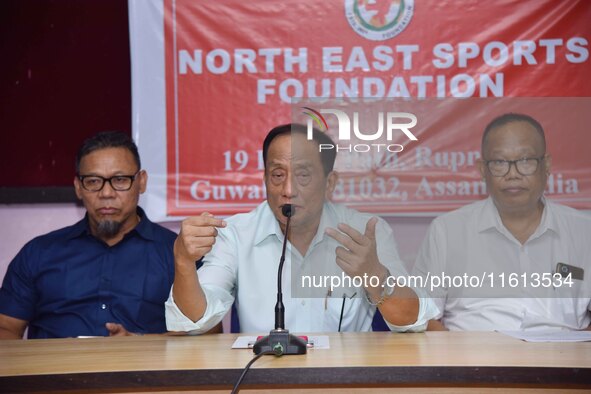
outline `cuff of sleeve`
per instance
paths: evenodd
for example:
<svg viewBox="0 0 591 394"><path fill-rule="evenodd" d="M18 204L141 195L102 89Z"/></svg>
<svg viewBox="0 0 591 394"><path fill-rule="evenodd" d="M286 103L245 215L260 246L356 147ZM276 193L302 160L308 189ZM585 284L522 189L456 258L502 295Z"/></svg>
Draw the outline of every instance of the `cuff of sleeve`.
<svg viewBox="0 0 591 394"><path fill-rule="evenodd" d="M384 319L384 320L392 332L421 332L425 331L429 320L436 316L438 311L432 299L428 298L419 298L419 310L418 317L416 322L412 324L403 326L398 326L391 323Z"/></svg>
<svg viewBox="0 0 591 394"><path fill-rule="evenodd" d="M34 316L33 310L33 306L29 307L20 301L18 297L10 293L6 290L4 288L0 288L0 313L14 318L24 320L28 322L32 320Z"/></svg>
<svg viewBox="0 0 591 394"><path fill-rule="evenodd" d="M234 299L231 295L225 292L220 292L202 285L202 288L205 295L207 304L205 312L202 318L196 322L193 321L183 314L174 301L172 287L170 292L169 297L165 304L165 312L167 331L179 331L186 332L190 335L196 335L204 333L208 331L221 321L231 307Z"/></svg>

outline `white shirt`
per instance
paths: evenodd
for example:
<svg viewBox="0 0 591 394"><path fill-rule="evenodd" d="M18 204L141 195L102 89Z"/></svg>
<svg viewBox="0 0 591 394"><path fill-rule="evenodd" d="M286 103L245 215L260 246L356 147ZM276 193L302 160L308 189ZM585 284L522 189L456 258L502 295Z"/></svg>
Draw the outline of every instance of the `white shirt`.
<svg viewBox="0 0 591 394"><path fill-rule="evenodd" d="M459 283L438 287L432 293L440 312L437 318L441 318L444 325L451 330L482 330L585 329L590 323L591 297L591 215L580 211L545 200L543 214L539 226L523 245L505 228L491 197L438 217L433 221L417 257L414 273L441 277L443 273L450 277L467 275L485 279L482 287L477 287L476 281L469 285ZM584 281L573 280L572 288L565 284L554 286L542 280L544 274L550 278L559 262L584 269Z"/></svg>
<svg viewBox="0 0 591 394"><path fill-rule="evenodd" d="M215 326L227 313L235 299L242 332L259 333L268 331L274 327L274 312L277 290L277 275L284 234L266 201L254 210L248 213L235 215L227 220L228 227L221 229L211 252L205 256L203 265L198 272L200 283L207 300L207 307L203 317L197 322L192 321L182 314L175 303L171 292L166 305L166 319L168 329L174 331L189 331L194 334L203 333ZM363 288L357 287L344 287L328 293L329 285L313 288L308 284L301 286L302 275L342 275L343 271L337 265L335 259L336 241L324 233L327 227L336 228L338 223L346 223L364 234L366 222L372 217L339 205L325 203L318 230L309 247L305 257L288 243L282 278L285 310L285 327L291 331L303 333L337 331L344 294L347 298L345 303L341 331L370 331L375 308L367 302ZM392 275L407 275L399 258L391 229L385 220L379 219L376 229L376 240L380 262L388 268ZM430 299L421 299L418 318L414 324L406 326L389 325L393 331L420 331L425 329L427 322L437 311Z"/></svg>

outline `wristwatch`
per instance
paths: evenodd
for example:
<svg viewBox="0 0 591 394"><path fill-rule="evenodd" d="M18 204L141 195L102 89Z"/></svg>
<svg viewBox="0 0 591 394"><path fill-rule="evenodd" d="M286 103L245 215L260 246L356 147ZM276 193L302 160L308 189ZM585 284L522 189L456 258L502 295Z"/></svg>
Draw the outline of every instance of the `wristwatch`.
<svg viewBox="0 0 591 394"><path fill-rule="evenodd" d="M366 299L370 305L375 306L379 306L385 302L385 300L392 296L394 292L396 285L395 279L390 287L390 282L391 274L388 269L386 275L381 284L383 290L378 301L374 303L371 299L366 289L365 291Z"/></svg>

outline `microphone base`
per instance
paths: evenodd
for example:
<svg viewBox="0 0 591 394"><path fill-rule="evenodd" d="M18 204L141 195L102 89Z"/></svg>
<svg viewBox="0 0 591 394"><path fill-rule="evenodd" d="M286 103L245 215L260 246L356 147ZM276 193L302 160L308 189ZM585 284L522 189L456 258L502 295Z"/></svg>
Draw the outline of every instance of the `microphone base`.
<svg viewBox="0 0 591 394"><path fill-rule="evenodd" d="M302 338L289 334L289 330L274 329L270 331L270 334L257 340L253 347L254 354L270 351L272 352L277 356L286 355L307 354L307 343Z"/></svg>

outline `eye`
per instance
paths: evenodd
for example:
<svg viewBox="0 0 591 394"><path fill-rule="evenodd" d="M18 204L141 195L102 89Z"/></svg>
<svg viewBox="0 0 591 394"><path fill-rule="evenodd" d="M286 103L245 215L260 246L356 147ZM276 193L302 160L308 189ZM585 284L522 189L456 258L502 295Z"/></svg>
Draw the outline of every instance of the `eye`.
<svg viewBox="0 0 591 394"><path fill-rule="evenodd" d="M300 171L296 173L296 178L298 183L302 185L305 185L309 183L311 178L311 173L308 171Z"/></svg>
<svg viewBox="0 0 591 394"><path fill-rule="evenodd" d="M279 184L284 181L285 177L285 172L280 170L275 170L271 172L271 179L273 183L278 184Z"/></svg>

